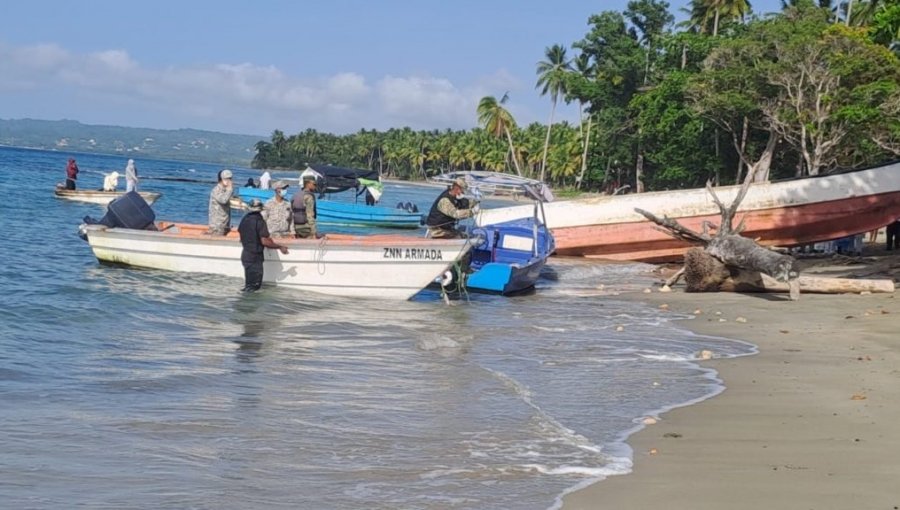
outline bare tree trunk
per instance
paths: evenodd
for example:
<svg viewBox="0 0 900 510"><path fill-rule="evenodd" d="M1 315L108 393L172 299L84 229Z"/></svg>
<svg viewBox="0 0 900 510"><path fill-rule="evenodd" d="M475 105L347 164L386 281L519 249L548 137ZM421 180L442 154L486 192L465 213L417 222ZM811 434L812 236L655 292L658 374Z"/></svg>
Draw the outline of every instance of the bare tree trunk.
<svg viewBox="0 0 900 510"><path fill-rule="evenodd" d="M515 151L512 138L509 129L504 127L504 130L508 141L512 159L514 163L517 175L521 177L522 175L521 169Z"/></svg>
<svg viewBox="0 0 900 510"><path fill-rule="evenodd" d="M846 26L850 26L851 22L851 17L853 2L853 0L848 0L847 7L845 24Z"/></svg>
<svg viewBox="0 0 900 510"><path fill-rule="evenodd" d="M743 119L742 133L742 137L740 147L740 152L744 153L746 146L747 139L748 135L748 119L745 115ZM738 165L737 167L736 184L741 183L742 181L742 172L744 164L744 160L739 157Z"/></svg>
<svg viewBox="0 0 900 510"><path fill-rule="evenodd" d="M714 177L714 185L719 186L721 182L720 177L721 172L720 170L721 166L720 145L720 136L719 129L720 128L716 127L715 132L715 149L716 163Z"/></svg>
<svg viewBox="0 0 900 510"><path fill-rule="evenodd" d="M635 189L636 193L640 193L644 192L643 173L643 166L644 158L641 149L640 142L638 145L638 150L636 160L635 172L636 182L636 187Z"/></svg>
<svg viewBox="0 0 900 510"><path fill-rule="evenodd" d="M542 161L539 181L543 182L545 177L545 173L551 130L553 124L553 120L557 103L556 97L552 104L550 117L549 122L546 133L544 146L543 151Z"/></svg>
<svg viewBox="0 0 900 510"><path fill-rule="evenodd" d="M580 190L583 183L583 178L586 171L589 144L592 122L592 116L589 114L586 130L583 137L583 146L581 170L577 179L576 184L577 184L576 189Z"/></svg>

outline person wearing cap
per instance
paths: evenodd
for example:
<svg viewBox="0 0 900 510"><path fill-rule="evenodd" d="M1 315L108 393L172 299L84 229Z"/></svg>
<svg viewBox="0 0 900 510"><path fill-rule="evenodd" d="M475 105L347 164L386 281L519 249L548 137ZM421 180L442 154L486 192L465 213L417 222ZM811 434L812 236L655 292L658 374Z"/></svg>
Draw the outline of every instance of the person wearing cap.
<svg viewBox="0 0 900 510"><path fill-rule="evenodd" d="M230 169L224 169L218 173L218 181L216 185L212 190L210 194L208 210L209 222L208 234L213 235L224 236L230 231L231 213L230 200L233 194L233 175Z"/></svg>
<svg viewBox="0 0 900 510"><path fill-rule="evenodd" d="M283 237L292 235L292 210L291 203L284 199L285 190L290 186L282 180L276 180L272 184L275 193L273 197L265 202L262 215L266 222L270 234L274 237Z"/></svg>
<svg viewBox="0 0 900 510"><path fill-rule="evenodd" d="M238 229L242 246L241 262L244 268L245 278L245 285L242 292L253 292L259 290L262 285L264 273L265 248L277 249L283 254L288 254L288 248L277 243L272 239L266 223L261 214L263 210L263 204L259 199L253 198L248 205L248 212L241 220Z"/></svg>
<svg viewBox="0 0 900 510"><path fill-rule="evenodd" d="M427 235L433 238L461 238L467 236L456 227L458 220L474 216L478 211L478 205L470 207L467 199L461 197L468 187L464 178L456 178L448 189L442 192L435 201L426 219Z"/></svg>
<svg viewBox="0 0 900 510"><path fill-rule="evenodd" d="M291 203L293 215L294 231L297 237L304 238L317 238L316 213L316 199L315 195L317 183L315 177L311 175L303 176L303 189L299 192L294 194Z"/></svg>

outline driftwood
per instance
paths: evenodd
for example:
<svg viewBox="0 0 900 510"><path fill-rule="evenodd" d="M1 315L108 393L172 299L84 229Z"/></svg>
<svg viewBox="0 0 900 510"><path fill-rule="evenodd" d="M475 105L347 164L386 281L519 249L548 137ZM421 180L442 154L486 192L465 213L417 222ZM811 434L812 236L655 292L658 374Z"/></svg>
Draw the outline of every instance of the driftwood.
<svg viewBox="0 0 900 510"><path fill-rule="evenodd" d="M707 182L706 188L720 211L722 221L717 225L704 223L702 232L695 232L683 226L676 220L666 217L660 218L648 211L640 209L635 210L661 227L658 229L676 238L694 244L701 244L706 248L700 251L716 260L706 260L695 254L695 263L689 263L687 257L684 269L684 275L689 288L705 289L714 287L718 290L724 290L721 282L728 278L724 276L726 272L730 275L732 268L770 276L776 281L787 284L792 301L800 298L799 271L796 261L791 256L777 253L759 245L754 241L740 235L744 228L743 220L736 227L732 226L737 209L747 192L759 165L753 165L748 172L737 195L730 205L723 204L712 188L711 183ZM770 143L766 150L774 149L774 145ZM710 228L715 229L715 234L710 234ZM673 280L677 280L677 276L673 276Z"/></svg>
<svg viewBox="0 0 900 510"><path fill-rule="evenodd" d="M713 292L720 291L743 292L791 292L791 284L783 282L760 272L727 265L701 248L691 248L686 254L684 272L687 292ZM892 293L895 289L894 281L887 279L861 279L809 276L802 275L794 280L801 292L812 293L858 293L863 292L882 293Z"/></svg>

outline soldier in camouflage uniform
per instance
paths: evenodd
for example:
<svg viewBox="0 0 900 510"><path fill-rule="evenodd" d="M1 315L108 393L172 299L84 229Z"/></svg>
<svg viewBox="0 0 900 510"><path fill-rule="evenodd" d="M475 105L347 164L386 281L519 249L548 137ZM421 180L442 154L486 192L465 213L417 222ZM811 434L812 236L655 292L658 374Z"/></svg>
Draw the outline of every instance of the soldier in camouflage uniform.
<svg viewBox="0 0 900 510"><path fill-rule="evenodd" d="M434 238L462 238L467 236L457 228L457 220L476 216L480 210L478 204L470 206L468 199L461 197L467 188L467 183L464 178L456 178L448 189L442 192L433 204L429 213L426 218L427 236Z"/></svg>
<svg viewBox="0 0 900 510"><path fill-rule="evenodd" d="M231 213L230 200L233 194L232 172L227 169L219 171L218 182L211 192L210 195L208 211L209 219L209 226L208 233L211 235L225 236L230 230Z"/></svg>
<svg viewBox="0 0 900 510"><path fill-rule="evenodd" d="M266 222L270 235L274 237L283 237L292 235L292 211L290 202L286 201L284 198L285 189L290 186L283 181L279 180L272 183L272 188L275 192L275 196L266 202L262 214Z"/></svg>
<svg viewBox="0 0 900 510"><path fill-rule="evenodd" d="M293 213L294 230L297 237L302 238L317 238L316 217L316 200L315 196L316 186L316 182L315 177L307 175L303 179L303 189L296 193L292 199L291 205Z"/></svg>

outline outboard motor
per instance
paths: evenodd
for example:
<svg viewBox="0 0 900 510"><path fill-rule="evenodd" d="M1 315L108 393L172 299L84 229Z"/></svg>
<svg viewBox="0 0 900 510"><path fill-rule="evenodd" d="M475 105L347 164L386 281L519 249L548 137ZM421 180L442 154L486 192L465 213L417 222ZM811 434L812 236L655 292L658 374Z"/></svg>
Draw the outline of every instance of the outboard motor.
<svg viewBox="0 0 900 510"><path fill-rule="evenodd" d="M404 209L404 203L402 202L398 202L396 206L397 209Z"/></svg>

